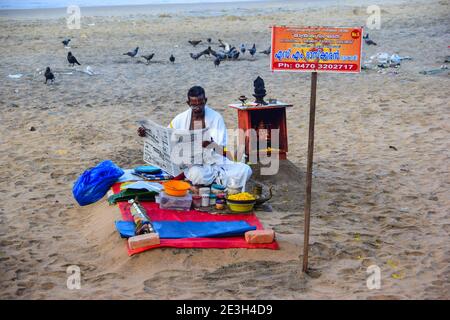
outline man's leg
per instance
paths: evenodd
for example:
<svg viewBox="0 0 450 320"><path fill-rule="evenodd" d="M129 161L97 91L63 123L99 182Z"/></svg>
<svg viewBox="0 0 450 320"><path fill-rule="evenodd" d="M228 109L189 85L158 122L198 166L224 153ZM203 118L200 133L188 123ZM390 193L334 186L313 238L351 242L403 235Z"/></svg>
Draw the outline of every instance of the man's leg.
<svg viewBox="0 0 450 320"><path fill-rule="evenodd" d="M225 164L221 165L224 171L228 181L232 178L236 179L239 183L241 187L245 187L246 182L249 180L252 174L252 170L249 165L239 162L234 162L230 161Z"/></svg>
<svg viewBox="0 0 450 320"><path fill-rule="evenodd" d="M188 180L192 182L193 185L209 185L213 183L216 177L216 172L211 165L193 165L193 166L186 170L185 171L185 175Z"/></svg>

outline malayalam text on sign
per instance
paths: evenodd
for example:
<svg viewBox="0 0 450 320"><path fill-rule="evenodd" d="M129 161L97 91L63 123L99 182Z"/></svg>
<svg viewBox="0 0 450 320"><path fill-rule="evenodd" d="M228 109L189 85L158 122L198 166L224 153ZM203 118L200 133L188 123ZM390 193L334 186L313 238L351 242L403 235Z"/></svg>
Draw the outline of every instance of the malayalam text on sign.
<svg viewBox="0 0 450 320"><path fill-rule="evenodd" d="M359 73L361 69L361 57L362 35L363 29L360 27L351 28L329 27L298 27L272 26L272 40L271 71L324 72L351 73Z"/></svg>

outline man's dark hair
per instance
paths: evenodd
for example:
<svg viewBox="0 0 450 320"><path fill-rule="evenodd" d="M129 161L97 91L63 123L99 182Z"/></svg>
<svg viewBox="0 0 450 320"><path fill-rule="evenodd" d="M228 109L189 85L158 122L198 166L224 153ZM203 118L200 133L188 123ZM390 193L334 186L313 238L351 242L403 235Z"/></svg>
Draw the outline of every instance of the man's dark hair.
<svg viewBox="0 0 450 320"><path fill-rule="evenodd" d="M194 86L190 88L187 95L189 100L189 97L199 97L201 96L205 97L205 90L200 86Z"/></svg>

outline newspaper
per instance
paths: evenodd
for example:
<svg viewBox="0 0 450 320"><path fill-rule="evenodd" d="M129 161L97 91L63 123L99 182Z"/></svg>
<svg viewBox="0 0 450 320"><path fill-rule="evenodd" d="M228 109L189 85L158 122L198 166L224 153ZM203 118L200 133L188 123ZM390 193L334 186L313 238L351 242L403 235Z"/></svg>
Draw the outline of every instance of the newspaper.
<svg viewBox="0 0 450 320"><path fill-rule="evenodd" d="M190 165L197 164L203 164L204 158L202 143L205 139L209 141L209 132L208 128L197 130L179 130L162 126L150 120L143 120L138 122L146 131L146 136L144 140L143 160L147 163L158 167L165 171L173 176L177 176Z"/></svg>

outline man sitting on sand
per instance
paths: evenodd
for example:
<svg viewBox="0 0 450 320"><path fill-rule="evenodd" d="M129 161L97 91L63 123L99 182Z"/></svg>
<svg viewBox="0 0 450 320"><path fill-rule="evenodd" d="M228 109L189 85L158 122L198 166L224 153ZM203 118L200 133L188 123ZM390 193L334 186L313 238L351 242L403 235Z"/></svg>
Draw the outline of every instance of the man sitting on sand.
<svg viewBox="0 0 450 320"><path fill-rule="evenodd" d="M221 115L210 107L206 105L207 100L204 89L199 86L194 86L188 92L188 99L187 103L191 108L179 114L170 122L169 127L174 129L183 130L191 130L209 128L210 140L202 142L203 148L212 149L215 151L213 155L207 162L200 165L194 164L190 165L184 172L184 176L191 181L193 185L210 185L215 182L225 185L232 179L237 182L243 187L250 177L252 173L251 168L244 163L231 161L232 157L226 150L227 140L227 131L225 123ZM145 136L145 128L141 127L137 130L140 137Z"/></svg>

